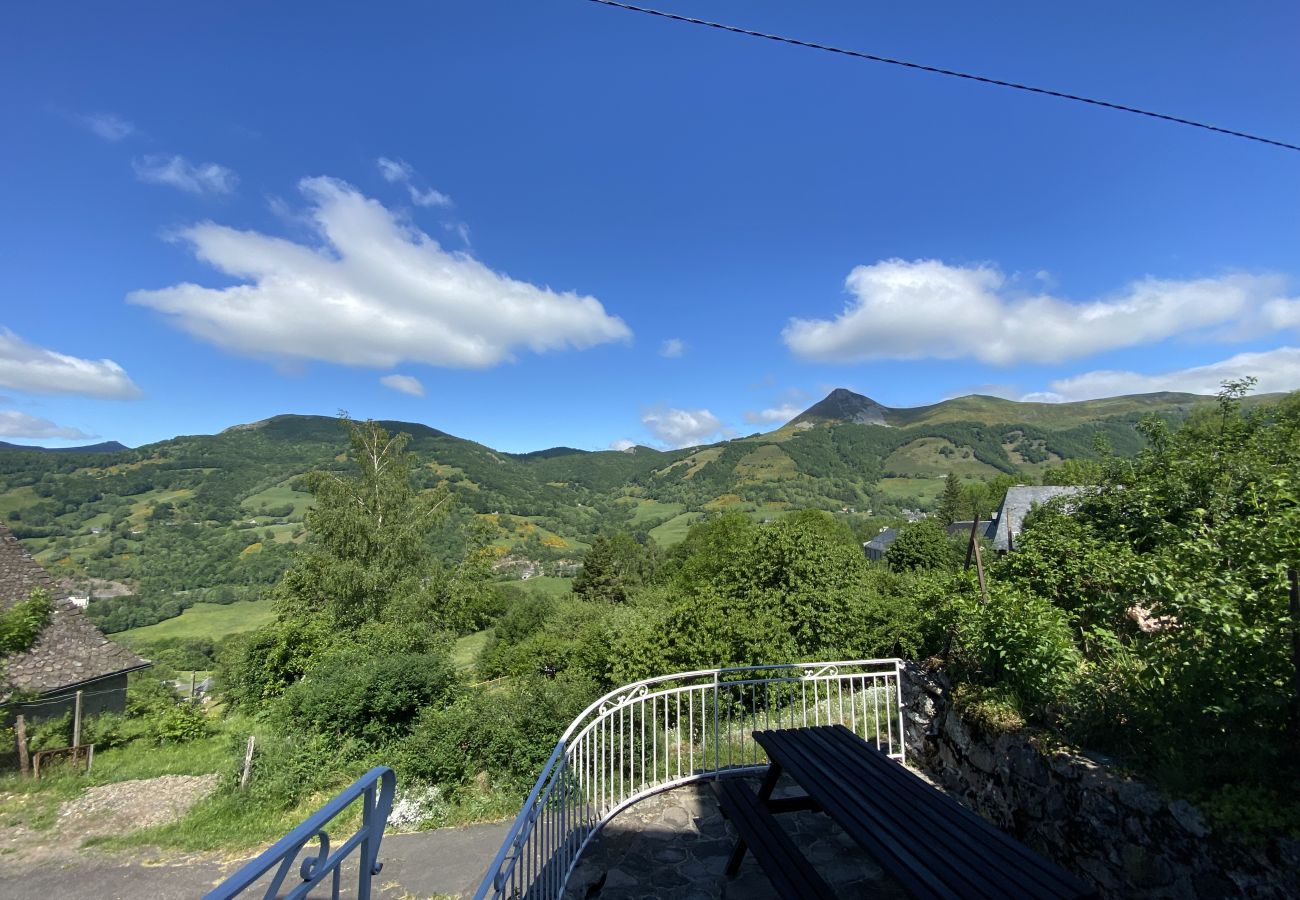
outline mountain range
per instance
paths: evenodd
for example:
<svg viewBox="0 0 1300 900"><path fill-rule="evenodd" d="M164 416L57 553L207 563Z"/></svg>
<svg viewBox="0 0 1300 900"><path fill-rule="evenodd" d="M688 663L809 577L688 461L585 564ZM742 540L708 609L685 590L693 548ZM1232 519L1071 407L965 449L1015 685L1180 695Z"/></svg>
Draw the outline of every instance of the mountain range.
<svg viewBox="0 0 1300 900"><path fill-rule="evenodd" d="M892 408L839 388L776 430L692 448L585 451L562 446L523 454L509 454L417 423L383 422L385 429L409 433L418 487L446 483L459 500L459 517L489 523L501 552L538 559L580 555L597 533L615 528L647 533L664 545L680 540L692 522L713 510L735 507L762 521L794 508L817 507L850 516L886 519L932 506L949 471L974 481L1004 474L1037 483L1047 469L1066 460L1095 457L1100 440L1118 455L1134 454L1143 444L1135 424L1152 413L1175 423L1214 398L1172 393L1135 395L1072 403L1025 403L987 396L965 396L922 407ZM108 578L156 591L243 590L274 581L303 532L302 517L313 501L300 476L315 468L346 468L347 430L335 418L281 414L210 435L180 436L129 450L113 443L55 451L0 445L0 515L46 566L61 576Z"/></svg>

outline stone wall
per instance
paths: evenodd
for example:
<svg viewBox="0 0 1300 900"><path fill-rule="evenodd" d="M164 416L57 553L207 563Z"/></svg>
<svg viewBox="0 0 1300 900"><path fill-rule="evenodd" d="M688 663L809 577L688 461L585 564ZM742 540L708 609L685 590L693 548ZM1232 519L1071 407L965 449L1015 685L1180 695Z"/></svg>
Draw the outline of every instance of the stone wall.
<svg viewBox="0 0 1300 900"><path fill-rule="evenodd" d="M1213 829L1195 807L1182 800L1172 800L1155 787L1116 773L1101 760L1045 745L1024 730L988 735L952 707L949 686L943 676L909 664L903 689L906 708L908 761L1004 831L1095 883L1104 897L1205 898L1244 897L1275 898L1300 897L1300 842L1282 836L1249 845Z"/></svg>

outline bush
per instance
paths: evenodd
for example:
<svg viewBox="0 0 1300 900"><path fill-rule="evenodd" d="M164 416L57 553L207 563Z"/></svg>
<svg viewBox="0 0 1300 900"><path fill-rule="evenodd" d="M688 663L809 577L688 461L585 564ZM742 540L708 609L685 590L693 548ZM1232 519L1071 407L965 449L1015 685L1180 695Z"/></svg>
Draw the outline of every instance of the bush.
<svg viewBox="0 0 1300 900"><path fill-rule="evenodd" d="M146 724L145 736L153 743L160 746L184 743L208 736L212 731L207 717L199 705L187 702L177 702L170 707L152 715Z"/></svg>
<svg viewBox="0 0 1300 900"><path fill-rule="evenodd" d="M446 785L453 791L470 783L479 772L488 772L503 785L525 791L535 780L566 727L599 693L599 688L591 679L562 675L552 680L539 676L518 679L502 690L462 698L450 707L424 709L410 736L396 749L396 759L402 772L421 781Z"/></svg>
<svg viewBox="0 0 1300 900"><path fill-rule="evenodd" d="M278 709L283 720L293 728L302 732L359 738L371 745L381 745L408 732L423 706L447 704L458 687L458 675L447 653L400 653L380 655L338 652L329 656L304 679L286 690Z"/></svg>

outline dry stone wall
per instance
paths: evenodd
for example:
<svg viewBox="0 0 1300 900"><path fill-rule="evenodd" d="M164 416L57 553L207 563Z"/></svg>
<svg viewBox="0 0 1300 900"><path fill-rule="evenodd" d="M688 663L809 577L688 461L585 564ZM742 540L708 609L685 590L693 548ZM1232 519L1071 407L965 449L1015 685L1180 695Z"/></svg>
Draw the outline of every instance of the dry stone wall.
<svg viewBox="0 0 1300 900"><path fill-rule="evenodd" d="M1034 735L1021 731L987 734L952 707L949 685L941 675L910 664L905 673L906 734L908 761L986 818L1035 849L1095 883L1104 897L1188 898L1192 900L1233 897L1300 898L1300 842L1283 836L1248 844L1211 827L1202 814L1186 801L1172 799L1155 787L1119 774L1102 759L1043 745Z"/></svg>

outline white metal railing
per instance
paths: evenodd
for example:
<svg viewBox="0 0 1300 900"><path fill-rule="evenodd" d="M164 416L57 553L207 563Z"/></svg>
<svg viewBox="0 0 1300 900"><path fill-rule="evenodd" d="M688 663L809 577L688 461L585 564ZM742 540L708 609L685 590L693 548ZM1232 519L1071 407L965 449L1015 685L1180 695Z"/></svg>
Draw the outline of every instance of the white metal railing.
<svg viewBox="0 0 1300 900"><path fill-rule="evenodd" d="M765 768L766 756L752 737L753 730L842 723L902 763L904 754L900 659L884 659L729 668L672 674L630 684L602 696L577 717L557 743L474 898L560 898L581 853L604 824L625 807L656 792L685 783Z"/></svg>

